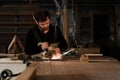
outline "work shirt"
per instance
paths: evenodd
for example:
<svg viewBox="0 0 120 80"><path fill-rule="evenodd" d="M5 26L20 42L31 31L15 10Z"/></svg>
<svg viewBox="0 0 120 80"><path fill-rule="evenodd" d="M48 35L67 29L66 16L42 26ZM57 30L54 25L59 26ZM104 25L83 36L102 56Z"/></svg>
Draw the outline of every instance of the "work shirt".
<svg viewBox="0 0 120 80"><path fill-rule="evenodd" d="M42 50L40 45L38 44L44 42L48 42L50 46L50 44L58 43L57 44L58 48L60 48L61 52L67 49L68 48L66 40L65 40L63 35L59 28L52 25L49 26L49 30L45 35L44 32L40 30L38 26L36 26L30 29L27 35L25 45L25 53L30 55L42 52L44 50Z"/></svg>

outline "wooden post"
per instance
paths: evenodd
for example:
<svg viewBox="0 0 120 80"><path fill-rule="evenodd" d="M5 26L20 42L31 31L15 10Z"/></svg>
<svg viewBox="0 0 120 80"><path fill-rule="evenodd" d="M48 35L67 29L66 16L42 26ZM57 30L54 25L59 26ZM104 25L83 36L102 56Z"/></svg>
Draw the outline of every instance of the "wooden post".
<svg viewBox="0 0 120 80"><path fill-rule="evenodd" d="M63 30L64 36L68 44L68 48L69 46L69 30L68 19L68 15L67 4L67 0L63 0Z"/></svg>

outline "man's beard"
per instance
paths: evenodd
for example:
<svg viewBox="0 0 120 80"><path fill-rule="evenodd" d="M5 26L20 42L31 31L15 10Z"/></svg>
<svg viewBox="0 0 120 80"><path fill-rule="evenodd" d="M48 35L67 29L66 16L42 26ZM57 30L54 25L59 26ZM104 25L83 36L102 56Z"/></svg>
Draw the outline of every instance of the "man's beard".
<svg viewBox="0 0 120 80"><path fill-rule="evenodd" d="M49 27L45 28L42 29L45 35L49 30Z"/></svg>

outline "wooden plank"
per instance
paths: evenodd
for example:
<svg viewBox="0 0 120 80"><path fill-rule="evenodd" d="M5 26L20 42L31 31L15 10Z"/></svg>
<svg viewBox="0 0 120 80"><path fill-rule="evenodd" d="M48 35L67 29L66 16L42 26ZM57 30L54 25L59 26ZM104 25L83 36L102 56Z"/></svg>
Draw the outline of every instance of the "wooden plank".
<svg viewBox="0 0 120 80"><path fill-rule="evenodd" d="M100 48L76 48L76 52L77 50L79 54L100 54Z"/></svg>
<svg viewBox="0 0 120 80"><path fill-rule="evenodd" d="M118 70L120 70L119 66L120 64L115 62L116 63L85 63L85 64L78 62L63 62L65 61L61 62L60 61L58 62L40 62L39 67L37 72L37 76L36 76L35 80L75 80L73 79L78 80L119 80L120 77L118 73L117 75Z"/></svg>
<svg viewBox="0 0 120 80"><path fill-rule="evenodd" d="M22 75L20 75L18 80L75 80L73 79L78 80L119 80L120 78L119 73L120 69L119 65L120 66L119 62L101 62L95 63L97 62L89 63L80 63L80 61L41 61L41 62L31 63L36 65L33 66L33 68L31 64L30 66L32 67L26 70L28 71L25 70ZM34 68L34 69L32 72L31 69ZM27 77L26 76L30 78L25 78L23 77ZM35 66L37 66L36 68L35 70ZM28 75L29 73L29 77ZM33 77L30 77L31 76Z"/></svg>
<svg viewBox="0 0 120 80"><path fill-rule="evenodd" d="M12 54L0 53L0 57L4 56L3 57L5 56L8 57L14 57L15 55L15 54ZM16 54L16 57L17 56L20 54Z"/></svg>
<svg viewBox="0 0 120 80"><path fill-rule="evenodd" d="M103 54L86 54L84 55L91 56L103 56Z"/></svg>
<svg viewBox="0 0 120 80"><path fill-rule="evenodd" d="M26 16L24 15L28 16L26 15L32 15L33 14L32 10L30 13L30 11L28 12L20 12L22 13L14 12L0 12L0 17L1 15L4 16L9 16L7 15L12 16L23 16L21 15Z"/></svg>
<svg viewBox="0 0 120 80"><path fill-rule="evenodd" d="M0 22L0 25L35 25L35 22Z"/></svg>
<svg viewBox="0 0 120 80"><path fill-rule="evenodd" d="M33 63L24 71L23 72L21 75L20 74L16 80L34 80L36 75L37 64L36 63Z"/></svg>

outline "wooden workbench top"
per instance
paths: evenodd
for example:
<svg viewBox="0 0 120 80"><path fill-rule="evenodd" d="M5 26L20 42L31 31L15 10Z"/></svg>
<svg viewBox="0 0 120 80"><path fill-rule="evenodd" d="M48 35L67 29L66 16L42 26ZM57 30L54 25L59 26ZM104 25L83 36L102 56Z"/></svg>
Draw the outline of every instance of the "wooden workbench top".
<svg viewBox="0 0 120 80"><path fill-rule="evenodd" d="M80 63L80 61L43 61L41 62L37 62L33 63L19 76L17 80L119 80L120 78L120 63L118 62L98 62L84 63Z"/></svg>

